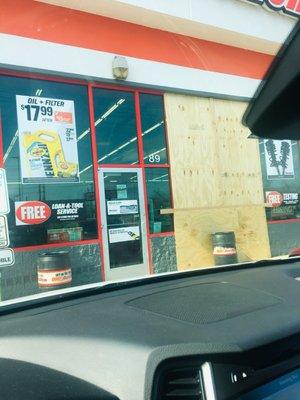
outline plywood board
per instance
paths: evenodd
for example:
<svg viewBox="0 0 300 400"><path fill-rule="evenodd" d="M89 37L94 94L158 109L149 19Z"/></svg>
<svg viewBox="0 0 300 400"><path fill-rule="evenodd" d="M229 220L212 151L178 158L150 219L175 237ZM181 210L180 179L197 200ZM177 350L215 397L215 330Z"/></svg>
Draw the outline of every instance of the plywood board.
<svg viewBox="0 0 300 400"><path fill-rule="evenodd" d="M215 150L217 146L217 139L215 135L213 105L210 99L201 99L189 96L177 95L166 95L166 108L169 142L169 149L171 166L174 206L183 208L188 207L197 207L200 202L203 206L217 203L219 198L219 190L218 183L214 178L219 175L219 160L218 155Z"/></svg>
<svg viewBox="0 0 300 400"><path fill-rule="evenodd" d="M176 247L178 266L179 270L184 270L192 268L202 268L214 265L211 236L213 233L221 231L235 231L237 249L239 257L239 261L252 261L270 257L269 250L268 233L266 224L261 224L265 212L263 207L248 208L239 208L230 210L226 209L221 209L207 212L203 211L196 211L175 213L176 241Z"/></svg>
<svg viewBox="0 0 300 400"><path fill-rule="evenodd" d="M256 140L248 139L249 132L240 122L247 104L245 103L173 94L166 94L165 100L169 142L169 148L174 205L174 209L186 210L174 214L178 261L180 269L195 268L213 264L210 234L219 231L235 230L240 256L246 259L257 259L269 257L270 253L267 227L264 208L260 205L264 203L258 144ZM236 207L241 205L243 209Z"/></svg>

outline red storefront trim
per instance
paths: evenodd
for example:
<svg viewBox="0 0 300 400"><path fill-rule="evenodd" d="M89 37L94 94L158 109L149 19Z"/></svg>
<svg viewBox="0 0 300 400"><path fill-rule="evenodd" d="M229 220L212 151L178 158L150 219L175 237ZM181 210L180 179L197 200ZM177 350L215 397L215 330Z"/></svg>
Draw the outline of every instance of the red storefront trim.
<svg viewBox="0 0 300 400"><path fill-rule="evenodd" d="M3 142L2 127L2 123L1 110L0 113L0 168L3 168L4 164L4 160L3 157L4 159L3 147L4 149Z"/></svg>
<svg viewBox="0 0 300 400"><path fill-rule="evenodd" d="M105 273L104 256L104 252L102 232L102 226L100 204L100 200L98 170L97 147L96 134L94 113L93 90L90 84L88 86L88 95L89 111L90 125L91 135L92 155L93 165L94 185L96 212L97 228L100 247L100 253L101 261L100 259L101 271L101 277L104 282L105 280Z"/></svg>
<svg viewBox="0 0 300 400"><path fill-rule="evenodd" d="M128 85L128 86L121 85L116 83L117 84L107 84L99 82L91 82L90 84L93 88L97 88L111 90L122 91L135 93L134 92L149 94L162 95L164 95L164 92L157 89L142 89Z"/></svg>
<svg viewBox="0 0 300 400"><path fill-rule="evenodd" d="M168 237L173 236L176 234L173 232L160 232L162 233L157 233L149 234L150 239L151 238L160 237Z"/></svg>
<svg viewBox="0 0 300 400"><path fill-rule="evenodd" d="M131 168L135 169L137 168L141 168L141 165L139 164L133 164L135 165L127 164L99 164L98 167L102 169L108 168Z"/></svg>
<svg viewBox="0 0 300 400"><path fill-rule="evenodd" d="M72 78L67 78L48 75L40 73L35 73L18 71L14 71L5 69L1 70L0 75L4 75L11 76L15 78L23 78L40 80L51 81L59 83L66 83L87 86L88 82L83 80Z"/></svg>
<svg viewBox="0 0 300 400"><path fill-rule="evenodd" d="M174 204L173 191L171 173L172 175L172 169L170 163L170 153L169 149L170 147L169 142L169 138L167 122L166 115L165 99L163 96L163 107L164 119L165 133L166 147L169 171L169 186L170 192L171 208L174 208ZM173 225L174 223L174 218L173 220Z"/></svg>
<svg viewBox="0 0 300 400"><path fill-rule="evenodd" d="M98 167L101 168L144 168L142 167L149 168L170 168L170 164L143 164L140 163L136 164L98 164Z"/></svg>
<svg viewBox="0 0 300 400"><path fill-rule="evenodd" d="M99 240L97 239L92 239L90 240L79 241L69 242L55 243L40 245L32 245L23 247L19 247L13 248L15 252L22 252L26 251L28 252L36 250L41 250L50 248L63 247L68 247L85 245L92 244L99 244Z"/></svg>
<svg viewBox="0 0 300 400"><path fill-rule="evenodd" d="M278 220L271 221L268 221L268 224L282 224L295 223L299 223L300 221L300 217L299 219L295 219L296 218L292 219Z"/></svg>
<svg viewBox="0 0 300 400"><path fill-rule="evenodd" d="M124 86L117 83L113 83L107 84L99 82L90 82L86 80L76 78L66 77L62 77L54 75L52 76L47 74L18 71L7 69L1 69L0 75L4 75L13 77L50 81L60 83L74 84L84 86L91 86L92 88L96 88L112 90L119 91L130 92L134 93L136 91L140 93L160 95L163 96L165 93L162 91L154 89L142 89L128 85Z"/></svg>
<svg viewBox="0 0 300 400"><path fill-rule="evenodd" d="M75 46L81 48L123 55L146 60L202 70L258 79L262 79L265 73L273 59L271 55L205 40L123 21L98 15L49 4L42 3L31 0L2 0L0 4L1 26L1 32L12 35L39 40L62 45ZM205 53L205 57L200 55Z"/></svg>
<svg viewBox="0 0 300 400"><path fill-rule="evenodd" d="M148 257L149 263L149 270L150 274L153 274L152 256L151 251L151 244L149 234L150 230L149 229L149 223L148 216L149 218L148 209L147 192L145 175L144 160L143 140L142 135L142 126L140 110L139 93L137 90L135 93L135 107L136 119L138 147L139 160L140 162L142 173L143 190L144 196L145 202L144 200L146 226L147 238Z"/></svg>

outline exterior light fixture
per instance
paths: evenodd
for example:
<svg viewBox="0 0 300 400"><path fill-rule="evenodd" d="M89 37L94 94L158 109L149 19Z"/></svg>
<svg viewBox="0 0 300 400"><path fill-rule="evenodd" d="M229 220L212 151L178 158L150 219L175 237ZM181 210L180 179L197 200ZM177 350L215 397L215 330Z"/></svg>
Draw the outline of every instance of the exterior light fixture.
<svg viewBox="0 0 300 400"><path fill-rule="evenodd" d="M113 75L115 79L122 80L126 80L128 76L128 65L127 60L125 57L121 56L115 56L113 61L112 68Z"/></svg>

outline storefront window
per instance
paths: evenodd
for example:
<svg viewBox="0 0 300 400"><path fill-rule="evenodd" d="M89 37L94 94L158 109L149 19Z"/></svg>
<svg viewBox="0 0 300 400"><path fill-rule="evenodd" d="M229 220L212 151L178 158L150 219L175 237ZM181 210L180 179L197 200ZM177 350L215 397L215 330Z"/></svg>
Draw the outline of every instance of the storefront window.
<svg viewBox="0 0 300 400"><path fill-rule="evenodd" d="M144 154L144 160L145 164L164 164L168 163L166 146L165 127L164 114L163 97L158 95L146 94L140 94L140 107L141 113L142 131Z"/></svg>
<svg viewBox="0 0 300 400"><path fill-rule="evenodd" d="M300 206L299 202L300 186L300 169L299 142L288 140L279 140L265 139L260 141L260 149L264 190L265 194L265 200L268 205L266 211L268 221L275 221L295 219L300 219Z"/></svg>
<svg viewBox="0 0 300 400"><path fill-rule="evenodd" d="M137 131L134 100L134 95L130 92L101 89L94 89L94 102L95 122L97 142L98 159L98 163L103 164L133 164L138 163L137 136Z"/></svg>
<svg viewBox="0 0 300 400"><path fill-rule="evenodd" d="M168 232L173 231L173 217L169 214L161 214L161 209L167 209L172 207L171 203L169 169L167 168L146 168L146 177L147 193L148 207L149 221L150 233L155 233Z"/></svg>
<svg viewBox="0 0 300 400"><path fill-rule="evenodd" d="M4 164L7 174L11 212L8 217L11 246L18 247L92 239L97 237L93 175L87 91L86 87L40 80L0 76L0 103Z"/></svg>

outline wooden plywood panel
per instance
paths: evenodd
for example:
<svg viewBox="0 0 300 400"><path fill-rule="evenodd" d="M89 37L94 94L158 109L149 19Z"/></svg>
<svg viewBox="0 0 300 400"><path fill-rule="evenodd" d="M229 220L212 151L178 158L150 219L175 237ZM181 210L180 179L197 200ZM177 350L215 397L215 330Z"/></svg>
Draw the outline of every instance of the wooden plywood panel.
<svg viewBox="0 0 300 400"><path fill-rule="evenodd" d="M166 94L165 99L169 141L171 172L175 214L175 229L177 248L177 256L180 269L194 268L213 264L211 244L211 234L217 231L235 231L240 256L245 259L257 259L269 257L270 253L267 228L264 209L261 205L264 203L258 145L257 141L248 139L249 132L240 122L245 109L246 103L171 94ZM177 213L175 209L184 210Z"/></svg>
<svg viewBox="0 0 300 400"><path fill-rule="evenodd" d="M239 226L236 232L237 249L240 256L246 256L246 259L252 260L254 261L271 257L270 250L269 239L264 207L245 207L243 208L237 209L238 213L238 220Z"/></svg>
<svg viewBox="0 0 300 400"><path fill-rule="evenodd" d="M190 96L168 94L165 99L168 128L170 157L175 207L180 208L217 205L237 205L260 204L264 201L263 196L261 172L257 140L248 140L249 130L241 125L241 119L245 109L246 103L212 99L207 99Z"/></svg>
<svg viewBox="0 0 300 400"><path fill-rule="evenodd" d="M263 203L263 196L261 171L258 144L258 140L248 140L249 130L241 125L241 119L244 113L246 105L245 103L234 102L221 100L214 100L214 113L216 122L216 135L218 138L218 152L220 160L220 196L224 205L237 205L258 204Z"/></svg>
<svg viewBox="0 0 300 400"><path fill-rule="evenodd" d="M193 268L201 268L213 265L213 261L211 239L211 234L217 231L222 231L226 225L226 229L236 231L238 227L238 213L234 210L225 209L227 210L193 211L186 212L188 211L179 212L174 214L174 221L176 229L176 248L178 267L181 270Z"/></svg>
<svg viewBox="0 0 300 400"><path fill-rule="evenodd" d="M172 181L174 201L175 207L197 207L200 202L203 206L218 203L219 194L218 181L213 178L218 175L218 156L215 151L217 144L217 139L215 135L214 119L212 103L211 99L201 99L190 96L178 95L166 95L166 109L168 129L170 157L172 172ZM201 181L201 188L198 186Z"/></svg>
<svg viewBox="0 0 300 400"><path fill-rule="evenodd" d="M201 268L215 265L212 253L212 248L211 235L216 232L221 231L235 231L237 249L239 257L239 261L252 261L270 257L267 226L261 222L264 218L264 207L244 207L240 208L210 210L209 212L201 211L179 212L174 215L176 230L176 247L178 266L179 270L184 270L192 268Z"/></svg>

